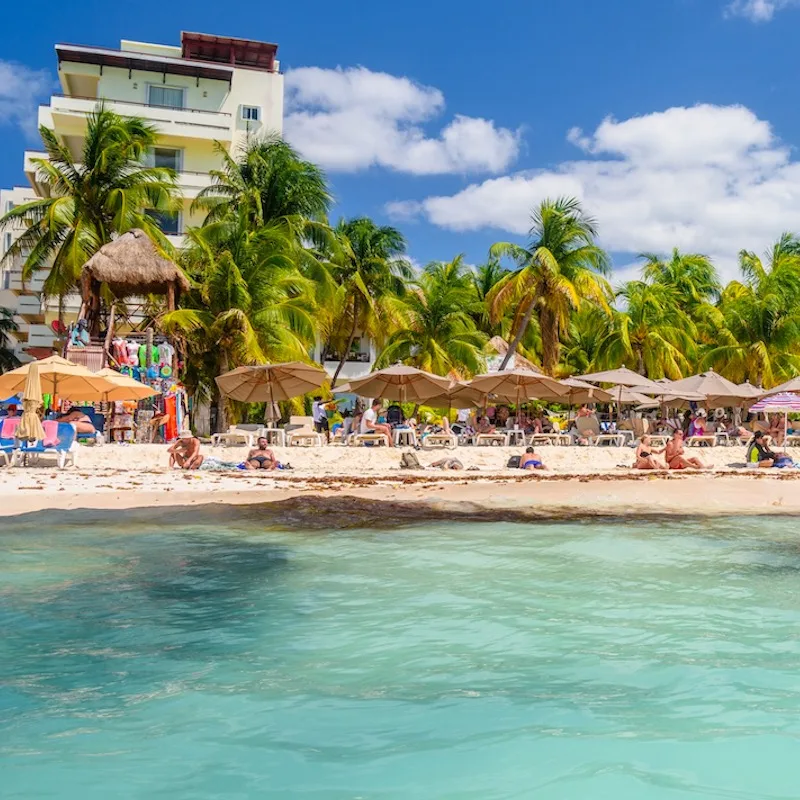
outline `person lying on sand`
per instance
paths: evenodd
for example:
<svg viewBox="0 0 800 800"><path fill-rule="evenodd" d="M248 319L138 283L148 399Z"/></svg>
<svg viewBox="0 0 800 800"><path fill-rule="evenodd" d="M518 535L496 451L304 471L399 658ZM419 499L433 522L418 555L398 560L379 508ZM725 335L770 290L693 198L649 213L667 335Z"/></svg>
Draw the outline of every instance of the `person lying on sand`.
<svg viewBox="0 0 800 800"><path fill-rule="evenodd" d="M431 468L435 468L451 470L463 470L464 468L463 464L459 459L452 457L441 459L431 464Z"/></svg>
<svg viewBox="0 0 800 800"><path fill-rule="evenodd" d="M245 467L249 470L274 470L280 465L273 452L268 446L268 440L264 437L257 438L257 446L250 450L245 461Z"/></svg>
<svg viewBox="0 0 800 800"><path fill-rule="evenodd" d="M670 470L680 470L689 468L700 469L708 469L697 457L686 457L683 443L684 435L682 430L676 430L673 434L672 438L667 444L665 450L665 458L667 465Z"/></svg>
<svg viewBox="0 0 800 800"><path fill-rule="evenodd" d="M543 463L539 455L535 453L534 447L527 447L525 452L520 459L520 468L526 470L543 470L548 468Z"/></svg>
<svg viewBox="0 0 800 800"><path fill-rule="evenodd" d="M169 448L168 452L170 457L169 462L169 467L173 468L177 466L185 470L197 470L202 465L204 458L200 451L200 440L193 435L190 430L184 430L179 433L177 441Z"/></svg>
<svg viewBox="0 0 800 800"><path fill-rule="evenodd" d="M651 444L651 437L648 435L643 435L637 448L635 454L635 461L633 469L648 470L667 469L666 465L656 459L654 455L659 455L665 452L665 448L658 450L654 449Z"/></svg>

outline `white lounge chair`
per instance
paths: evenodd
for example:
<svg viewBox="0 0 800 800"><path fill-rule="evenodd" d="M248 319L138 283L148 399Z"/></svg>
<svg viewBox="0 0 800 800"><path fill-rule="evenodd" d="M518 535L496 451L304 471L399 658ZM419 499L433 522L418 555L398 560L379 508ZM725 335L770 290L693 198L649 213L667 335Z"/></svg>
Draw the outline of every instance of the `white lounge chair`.
<svg viewBox="0 0 800 800"><path fill-rule="evenodd" d="M313 425L313 418L304 416L291 416L289 422L285 429L287 446L322 446L324 442L323 436L315 431Z"/></svg>
<svg viewBox="0 0 800 800"><path fill-rule="evenodd" d="M383 433L358 433L351 436L353 446L389 446L389 439L387 435Z"/></svg>
<svg viewBox="0 0 800 800"><path fill-rule="evenodd" d="M443 433L433 433L423 436L422 441L422 445L423 449L447 448L452 449L456 448L458 444L458 437L453 433Z"/></svg>
<svg viewBox="0 0 800 800"><path fill-rule="evenodd" d="M212 434L212 446L234 444L243 444L252 448L264 429L262 425L248 424L231 425L226 433Z"/></svg>

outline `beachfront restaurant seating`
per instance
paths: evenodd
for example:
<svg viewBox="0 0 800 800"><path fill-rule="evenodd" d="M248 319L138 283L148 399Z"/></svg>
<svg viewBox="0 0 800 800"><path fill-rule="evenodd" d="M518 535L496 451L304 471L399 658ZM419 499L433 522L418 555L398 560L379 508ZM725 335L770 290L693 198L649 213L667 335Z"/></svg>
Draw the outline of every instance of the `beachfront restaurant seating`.
<svg viewBox="0 0 800 800"><path fill-rule="evenodd" d="M62 469L69 463L74 466L76 447L74 447L77 437L76 426L72 423L68 423L52 421L46 421L42 423L45 434L45 439L31 444L22 444L12 451L11 458L11 465L16 466L22 463L28 463L30 457L37 461L41 455L55 455L60 469Z"/></svg>
<svg viewBox="0 0 800 800"><path fill-rule="evenodd" d="M289 422L285 427L287 446L321 446L324 442L323 436L314 430L313 418L309 416L291 416Z"/></svg>
<svg viewBox="0 0 800 800"><path fill-rule="evenodd" d="M219 434L212 434L212 445L215 446L222 444L227 446L230 443L240 443L252 448L258 437L262 435L263 425L257 424L240 424L230 426L227 432Z"/></svg>

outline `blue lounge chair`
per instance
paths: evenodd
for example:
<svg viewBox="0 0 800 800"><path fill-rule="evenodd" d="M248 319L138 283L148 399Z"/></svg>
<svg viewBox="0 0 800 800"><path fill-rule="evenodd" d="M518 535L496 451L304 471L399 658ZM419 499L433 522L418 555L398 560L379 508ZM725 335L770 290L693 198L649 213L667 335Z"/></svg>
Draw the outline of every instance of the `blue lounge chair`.
<svg viewBox="0 0 800 800"><path fill-rule="evenodd" d="M52 454L56 455L59 468L63 469L69 461L74 467L75 461L75 453L72 446L76 440L76 430L75 425L68 423L56 423L56 440L54 444L46 446L45 441L38 441L33 444L21 446L11 452L11 465L16 466L25 458L31 455L36 456ZM48 423L44 423L46 433L48 433Z"/></svg>
<svg viewBox="0 0 800 800"><path fill-rule="evenodd" d="M102 435L104 433L105 419L104 415L98 413L91 407L73 407L73 409L85 413L91 420L96 432ZM77 441L93 440L97 439L96 434L92 433L77 433Z"/></svg>

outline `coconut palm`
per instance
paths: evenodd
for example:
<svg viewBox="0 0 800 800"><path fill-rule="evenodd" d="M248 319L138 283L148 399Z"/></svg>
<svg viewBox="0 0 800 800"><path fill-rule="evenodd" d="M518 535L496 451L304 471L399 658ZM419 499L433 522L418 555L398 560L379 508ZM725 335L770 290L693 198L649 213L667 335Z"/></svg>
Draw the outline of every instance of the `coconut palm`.
<svg viewBox="0 0 800 800"><path fill-rule="evenodd" d="M20 363L14 353L11 341L10 335L18 330L13 318L12 312L8 309L4 308L0 308L0 373L16 368Z"/></svg>
<svg viewBox="0 0 800 800"><path fill-rule="evenodd" d="M217 399L219 427L225 428L227 409L216 388L213 378L239 365L269 361L306 360L314 339L313 284L298 271L298 246L290 227L279 221L251 230L246 208L235 218L230 216L190 231L183 258L185 271L194 279L195 287L182 301L183 308L164 315L159 322L163 330L184 339L196 388Z"/></svg>
<svg viewBox="0 0 800 800"><path fill-rule="evenodd" d="M341 311L329 344L340 353L340 360L331 381L335 384L359 329L380 344L400 321L403 311L401 300L406 291L406 282L413 280L413 271L407 261L402 258L406 248L405 239L398 229L388 226L379 226L368 217L340 221L335 229L337 248L330 265L332 277L340 285L336 305Z"/></svg>
<svg viewBox="0 0 800 800"><path fill-rule="evenodd" d="M742 280L730 282L723 291L719 306L725 325L717 332L716 343L706 353L703 363L722 372L730 379L737 382L748 380L757 385L772 386L800 372L800 356L797 351L797 344L800 339L800 239L785 232L767 254L766 264L753 252L741 251L739 257Z"/></svg>
<svg viewBox="0 0 800 800"><path fill-rule="evenodd" d="M6 253L4 259L22 258L23 280L28 280L36 270L50 269L42 288L46 295L62 297L75 288L84 262L116 234L135 228L142 228L165 250L171 249L152 212L171 214L178 210L180 200L174 173L169 169L143 166L144 156L157 140L157 130L139 117L122 117L99 104L93 113L89 114L81 155L76 158L68 147L60 141L53 130L43 126L39 129L48 157L31 159L37 170L37 180L49 187L48 196L17 206L0 219L0 229L21 220L28 227Z"/></svg>
<svg viewBox="0 0 800 800"><path fill-rule="evenodd" d="M500 281L489 295L493 320L497 321L510 309L514 314L512 328L514 335L501 367L505 367L524 337L530 321L534 314L538 317L542 340L542 363L546 372L553 374L559 361L561 333L567 330L571 314L586 300L608 309L607 300L611 294L609 285L603 276L609 269L609 257L595 242L597 230L595 221L584 213L577 199L562 198L555 200L545 200L533 213L528 248L506 242L496 243L490 250L491 256L497 258L508 257L516 264L516 270Z"/></svg>
<svg viewBox="0 0 800 800"><path fill-rule="evenodd" d="M404 299L408 311L403 326L390 336L378 359L377 365L381 367L400 361L438 375L448 375L454 378L465 378L481 371L485 365L483 350L489 337L476 328L471 312L475 305L475 298L472 277L463 262L463 255L450 262L434 262L428 265Z"/></svg>
<svg viewBox="0 0 800 800"><path fill-rule="evenodd" d="M486 263L479 265L472 274L472 279L475 296L478 304L474 317L477 327L489 336L504 334L502 329L504 320L494 323L492 321L488 299L492 291L499 282L508 275L508 270L501 265L499 261L490 258Z"/></svg>
<svg viewBox="0 0 800 800"><path fill-rule="evenodd" d="M654 379L664 377L675 379L682 377L690 368L690 358L695 347L696 329L690 317L683 308L680 293L673 287L646 281L630 281L623 285L617 295L623 310L613 310L608 332L600 344L602 368L610 368L627 364L641 374Z"/></svg>
<svg viewBox="0 0 800 800"><path fill-rule="evenodd" d="M685 309L692 309L703 303L712 303L719 299L721 287L716 269L710 259L706 255L682 253L675 247L669 259L664 259L655 254L643 254L644 263L642 271L643 280L652 283L672 287L678 294Z"/></svg>
<svg viewBox="0 0 800 800"><path fill-rule="evenodd" d="M565 373L578 375L607 368L604 342L610 330L611 319L608 313L592 305L585 304L576 313L572 315L562 350L562 366Z"/></svg>

